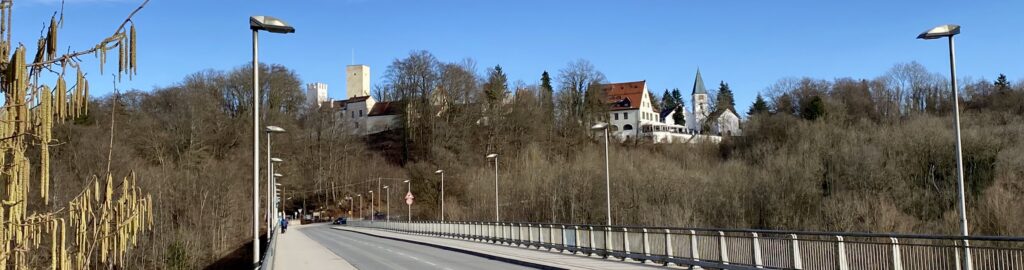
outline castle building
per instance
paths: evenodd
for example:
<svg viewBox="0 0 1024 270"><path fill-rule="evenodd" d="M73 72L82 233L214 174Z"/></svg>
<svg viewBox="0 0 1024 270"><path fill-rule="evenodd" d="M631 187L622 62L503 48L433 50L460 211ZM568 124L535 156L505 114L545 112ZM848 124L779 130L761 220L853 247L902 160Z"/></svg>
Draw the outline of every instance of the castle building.
<svg viewBox="0 0 1024 270"><path fill-rule="evenodd" d="M370 94L370 67L366 65L348 65L346 69L346 100L327 100L308 98L312 102L316 102L318 107L330 109L354 134L367 135L390 130L400 126L398 117L402 106L395 102L377 102ZM311 94L320 94L307 86L307 92ZM323 88L326 97L326 84ZM310 84L315 86L319 92L319 86Z"/></svg>

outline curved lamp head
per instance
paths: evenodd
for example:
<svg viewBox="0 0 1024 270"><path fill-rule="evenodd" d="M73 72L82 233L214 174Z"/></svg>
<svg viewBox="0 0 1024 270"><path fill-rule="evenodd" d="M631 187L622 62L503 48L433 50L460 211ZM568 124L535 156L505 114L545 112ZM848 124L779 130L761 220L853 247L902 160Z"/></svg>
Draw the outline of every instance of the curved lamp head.
<svg viewBox="0 0 1024 270"><path fill-rule="evenodd" d="M440 169L436 171L435 170L435 174L440 174L444 172L444 170L440 170Z"/></svg>
<svg viewBox="0 0 1024 270"><path fill-rule="evenodd" d="M266 126L266 127L265 131L269 133L282 133L286 131L282 128L277 126Z"/></svg>
<svg viewBox="0 0 1024 270"><path fill-rule="evenodd" d="M275 186L280 186L283 184L279 183L275 183Z"/></svg>
<svg viewBox="0 0 1024 270"><path fill-rule="evenodd" d="M270 161L278 163L283 162L283 159L278 158L275 157L270 159L272 160Z"/></svg>
<svg viewBox="0 0 1024 270"><path fill-rule="evenodd" d="M606 123L599 123L594 125L590 128L593 130L603 130L607 128L608 126L608 124Z"/></svg>
<svg viewBox="0 0 1024 270"><path fill-rule="evenodd" d="M275 172L274 177L280 178L284 176L283 175L278 173L276 173Z"/></svg>
<svg viewBox="0 0 1024 270"><path fill-rule="evenodd" d="M485 157L488 158L495 158L499 155L495 153L491 153L493 154L489 154Z"/></svg>
<svg viewBox="0 0 1024 270"><path fill-rule="evenodd" d="M409 180L405 180L405 181L402 182L404 183L409 183L410 181Z"/></svg>
<svg viewBox="0 0 1024 270"><path fill-rule="evenodd" d="M386 185L382 187L385 189L389 189L389 186Z"/></svg>
<svg viewBox="0 0 1024 270"><path fill-rule="evenodd" d="M250 16L250 28L255 31L263 30L274 33L294 33L295 29L282 20L269 16Z"/></svg>
<svg viewBox="0 0 1024 270"><path fill-rule="evenodd" d="M952 37L952 36L960 33L960 26L953 24L948 24L935 27L931 29L920 34L917 38L920 39L936 39L944 37Z"/></svg>

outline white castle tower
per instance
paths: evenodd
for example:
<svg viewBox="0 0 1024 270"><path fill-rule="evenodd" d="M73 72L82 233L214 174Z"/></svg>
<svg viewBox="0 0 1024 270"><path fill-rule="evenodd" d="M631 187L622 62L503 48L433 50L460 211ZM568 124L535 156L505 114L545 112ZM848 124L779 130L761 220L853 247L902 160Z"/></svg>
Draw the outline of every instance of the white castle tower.
<svg viewBox="0 0 1024 270"><path fill-rule="evenodd" d="M328 86L326 83L318 82L306 84L307 90L307 104L310 104L311 108L319 108L323 103L327 101Z"/></svg>
<svg viewBox="0 0 1024 270"><path fill-rule="evenodd" d="M366 65L349 65L346 68L347 96L345 98L350 99L354 97L358 97L369 96L370 90L370 68Z"/></svg>

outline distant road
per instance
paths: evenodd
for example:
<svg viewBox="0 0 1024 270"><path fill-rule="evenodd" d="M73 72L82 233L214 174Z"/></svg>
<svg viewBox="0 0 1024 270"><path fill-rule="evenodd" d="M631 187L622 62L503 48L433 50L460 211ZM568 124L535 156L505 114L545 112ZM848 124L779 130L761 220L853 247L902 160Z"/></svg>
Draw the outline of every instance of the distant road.
<svg viewBox="0 0 1024 270"><path fill-rule="evenodd" d="M371 236L354 232L333 229L329 226L312 226L300 229L304 234L341 257L359 269L449 269L454 270L463 269L472 270L485 269L489 270L512 269L534 269L526 267L458 252L400 241Z"/></svg>

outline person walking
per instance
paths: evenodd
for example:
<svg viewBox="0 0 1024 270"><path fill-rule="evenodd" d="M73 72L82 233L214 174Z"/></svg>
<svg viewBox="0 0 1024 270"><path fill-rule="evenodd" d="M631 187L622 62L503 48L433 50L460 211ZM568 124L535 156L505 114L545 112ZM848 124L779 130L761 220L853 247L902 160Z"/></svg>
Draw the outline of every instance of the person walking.
<svg viewBox="0 0 1024 270"><path fill-rule="evenodd" d="M280 221L281 232L283 235L286 231L288 226L288 222L287 218L282 217Z"/></svg>

